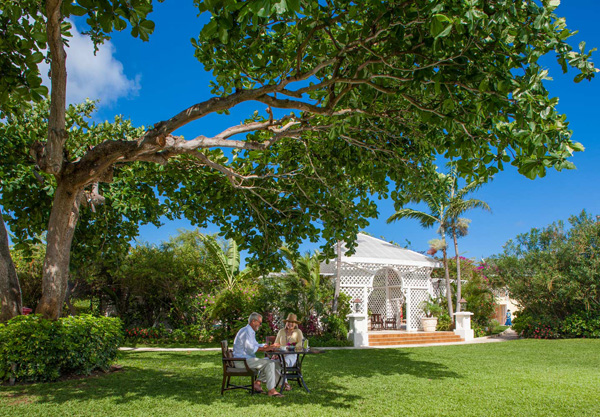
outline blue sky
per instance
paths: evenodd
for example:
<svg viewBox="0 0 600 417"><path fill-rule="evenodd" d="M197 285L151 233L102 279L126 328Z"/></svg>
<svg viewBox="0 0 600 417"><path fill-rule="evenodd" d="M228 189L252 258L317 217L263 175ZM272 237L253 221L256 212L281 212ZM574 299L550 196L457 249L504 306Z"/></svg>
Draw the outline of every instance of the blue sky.
<svg viewBox="0 0 600 417"><path fill-rule="evenodd" d="M87 97L101 99L98 120L112 119L115 114L122 114L138 125L150 125L168 118L192 104L206 100L211 96L208 84L211 77L194 58L190 38L196 37L206 19L197 17L197 10L188 2L167 2L157 5L152 17L156 22L156 30L147 44L132 38L127 31L115 35L110 43L104 46L97 57L91 56L83 38L73 40L69 52L69 97L72 102ZM545 178L532 181L520 175L510 167L472 196L488 202L493 212L473 211L465 215L472 220L469 235L459 241L462 256L479 259L501 252L506 241L535 227L543 227L557 220L564 220L584 209L593 214L600 213L600 199L596 188L600 178L600 146L597 139L600 111L600 79L574 84L575 71L564 76L552 57L545 57L543 62L554 79L546 85L552 96L560 97L559 110L567 114L574 139L584 144L586 151L572 158L578 170L557 172L551 170ZM403 220L389 225L384 221L394 212L391 200L379 203L380 219L374 219L366 230L372 235L403 244L408 240L414 250L423 251L428 248L427 241L435 237L435 229L423 230L415 220ZM599 24L600 0L564 0L557 10L557 15L566 17L568 28L580 30L570 41L573 46L585 39L588 49L600 46ZM208 136L239 122L257 109L262 111L265 105L247 104L232 112L231 116L210 116L175 132L190 138L202 134ZM156 243L166 240L180 228L194 228L186 220L167 223L158 229L153 226L142 226L140 240ZM596 53L594 61L600 66L600 54ZM305 244L305 250L318 248ZM217 228L209 228L208 232L216 232Z"/></svg>

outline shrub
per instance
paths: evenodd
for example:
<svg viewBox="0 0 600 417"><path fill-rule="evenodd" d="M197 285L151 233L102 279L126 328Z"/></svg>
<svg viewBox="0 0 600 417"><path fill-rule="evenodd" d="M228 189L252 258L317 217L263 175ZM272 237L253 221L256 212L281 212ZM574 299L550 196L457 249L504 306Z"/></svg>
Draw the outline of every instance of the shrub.
<svg viewBox="0 0 600 417"><path fill-rule="evenodd" d="M483 337L487 335L486 329L482 326L479 324L475 322L472 322L472 327L474 331L474 337Z"/></svg>
<svg viewBox="0 0 600 417"><path fill-rule="evenodd" d="M577 338L600 338L600 317L589 317L580 314L576 314L566 318L560 327L562 337Z"/></svg>
<svg viewBox="0 0 600 417"><path fill-rule="evenodd" d="M332 315L323 319L327 326L326 334L332 339L339 340L347 340L348 329L346 325L344 319L337 315Z"/></svg>
<svg viewBox="0 0 600 417"><path fill-rule="evenodd" d="M125 330L125 337L128 342L139 343L137 342L152 343L158 343L169 338L169 332L162 325L157 327L146 328L138 327L132 327Z"/></svg>
<svg viewBox="0 0 600 417"><path fill-rule="evenodd" d="M321 336L309 338L309 345L312 347L340 347L353 346L353 342L349 340L345 339L340 340L326 335Z"/></svg>
<svg viewBox="0 0 600 417"><path fill-rule="evenodd" d="M517 326L513 325L513 329L518 332L522 336L527 338L546 339L555 339L560 337L560 323L555 319L544 317L533 317L527 314L521 313L515 320Z"/></svg>
<svg viewBox="0 0 600 417"><path fill-rule="evenodd" d="M0 326L0 379L7 380L12 378L22 381L51 381L68 374L81 374L86 375L97 369L107 370L116 357L118 348L122 340L121 321L115 318L95 317L87 315L63 318L56 321L45 320L38 314L28 316L19 316L9 321L6 325Z"/></svg>
<svg viewBox="0 0 600 417"><path fill-rule="evenodd" d="M438 318L438 322L436 328L437 331L448 331L453 330L454 326L452 318L447 314L443 313L445 314L441 314Z"/></svg>

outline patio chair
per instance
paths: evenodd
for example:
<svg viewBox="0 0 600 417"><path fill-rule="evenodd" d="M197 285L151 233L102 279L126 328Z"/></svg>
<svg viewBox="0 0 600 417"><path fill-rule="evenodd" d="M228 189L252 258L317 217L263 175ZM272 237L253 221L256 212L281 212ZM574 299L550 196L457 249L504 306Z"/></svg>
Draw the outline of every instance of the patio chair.
<svg viewBox="0 0 600 417"><path fill-rule="evenodd" d="M371 329L374 330L383 330L384 326L384 322L381 316L381 314L371 314Z"/></svg>
<svg viewBox="0 0 600 417"><path fill-rule="evenodd" d="M221 395L223 395L224 391L235 389L245 389L250 391L252 395L255 393L254 385L256 381L256 373L251 369L248 366L245 358L237 358L233 357L232 350L228 348L228 342L225 340L221 342L223 370L223 378L221 390ZM239 377L250 377L252 382L248 385L239 385L231 384L230 380L232 376ZM245 368L235 368L235 362L244 362Z"/></svg>
<svg viewBox="0 0 600 417"><path fill-rule="evenodd" d="M397 327L397 322L395 317L391 317L393 318L387 318L385 321L385 328L388 329L395 330Z"/></svg>

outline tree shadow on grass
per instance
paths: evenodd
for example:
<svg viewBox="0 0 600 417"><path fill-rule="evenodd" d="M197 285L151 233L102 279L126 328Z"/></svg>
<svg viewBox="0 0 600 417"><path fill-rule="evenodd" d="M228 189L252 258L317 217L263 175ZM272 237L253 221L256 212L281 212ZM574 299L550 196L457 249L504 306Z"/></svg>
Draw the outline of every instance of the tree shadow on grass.
<svg viewBox="0 0 600 417"><path fill-rule="evenodd" d="M13 394L24 394L40 402L59 404L72 401L85 402L110 399L114 404L125 404L145 398L170 400L192 405L226 404L241 408L274 401L265 395L251 396L243 390L227 391L224 396L220 395L222 372L220 353L208 352L133 352L122 355L123 371L85 379L10 388ZM329 351L320 355L309 355L305 359L303 368L306 382L312 392L308 393L298 387L288 394L283 402L277 402L277 407L292 407L302 404L315 404L334 409L350 409L358 402L364 400L362 393L354 392L342 381L348 377L373 378L380 376L398 376L398 382L403 383L402 378L413 377L432 379L460 378L459 374L448 370L444 365L433 362L413 360L405 350L355 350ZM247 383L250 378L246 377L240 382Z"/></svg>

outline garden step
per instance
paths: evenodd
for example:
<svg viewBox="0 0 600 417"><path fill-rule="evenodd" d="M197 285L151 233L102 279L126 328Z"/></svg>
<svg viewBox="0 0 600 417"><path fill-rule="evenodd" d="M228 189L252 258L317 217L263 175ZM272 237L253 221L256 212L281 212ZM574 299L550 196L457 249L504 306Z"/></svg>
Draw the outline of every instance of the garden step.
<svg viewBox="0 0 600 417"><path fill-rule="evenodd" d="M387 346L392 345L415 344L444 343L453 343L462 341L462 338L452 332L430 332L408 333L381 333L379 334L371 332L369 335L369 346Z"/></svg>

